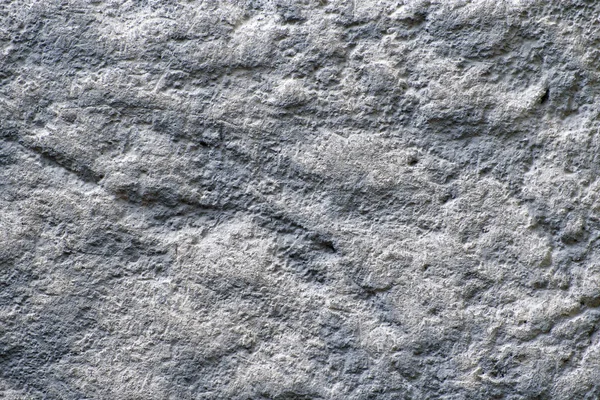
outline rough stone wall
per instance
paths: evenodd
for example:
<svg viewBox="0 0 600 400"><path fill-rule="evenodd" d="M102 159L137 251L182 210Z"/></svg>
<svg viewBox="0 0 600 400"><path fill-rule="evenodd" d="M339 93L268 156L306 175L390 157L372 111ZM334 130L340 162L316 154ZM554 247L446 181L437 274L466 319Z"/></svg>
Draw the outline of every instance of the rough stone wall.
<svg viewBox="0 0 600 400"><path fill-rule="evenodd" d="M0 2L0 393L2 399L600 399L600 209L599 190L600 1L576 1L210 0L4 0Z"/></svg>

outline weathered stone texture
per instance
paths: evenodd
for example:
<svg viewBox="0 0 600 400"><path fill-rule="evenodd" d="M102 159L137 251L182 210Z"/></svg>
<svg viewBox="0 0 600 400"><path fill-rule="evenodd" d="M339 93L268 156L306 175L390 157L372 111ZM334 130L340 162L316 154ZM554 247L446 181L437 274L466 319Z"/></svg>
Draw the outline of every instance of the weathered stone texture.
<svg viewBox="0 0 600 400"><path fill-rule="evenodd" d="M0 398L11 399L600 399L600 158L600 3L595 1L247 0L4 0L0 2Z"/></svg>

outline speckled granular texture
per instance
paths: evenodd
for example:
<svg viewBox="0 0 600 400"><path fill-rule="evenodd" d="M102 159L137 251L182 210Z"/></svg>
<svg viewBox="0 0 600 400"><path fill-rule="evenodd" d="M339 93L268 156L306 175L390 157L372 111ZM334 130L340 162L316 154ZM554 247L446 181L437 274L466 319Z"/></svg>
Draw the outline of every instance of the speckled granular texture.
<svg viewBox="0 0 600 400"><path fill-rule="evenodd" d="M600 1L554 1L230 0L226 1L88 0L3 0L0 9L0 399L358 399L600 399L600 123Z"/></svg>

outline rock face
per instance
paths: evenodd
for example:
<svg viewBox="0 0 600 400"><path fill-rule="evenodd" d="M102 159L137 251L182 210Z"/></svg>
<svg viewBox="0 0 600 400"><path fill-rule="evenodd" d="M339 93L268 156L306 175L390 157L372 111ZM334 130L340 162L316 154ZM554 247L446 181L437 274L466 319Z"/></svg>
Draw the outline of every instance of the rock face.
<svg viewBox="0 0 600 400"><path fill-rule="evenodd" d="M4 0L0 4L0 398L11 399L600 399L600 123L600 2L587 1L210 0Z"/></svg>

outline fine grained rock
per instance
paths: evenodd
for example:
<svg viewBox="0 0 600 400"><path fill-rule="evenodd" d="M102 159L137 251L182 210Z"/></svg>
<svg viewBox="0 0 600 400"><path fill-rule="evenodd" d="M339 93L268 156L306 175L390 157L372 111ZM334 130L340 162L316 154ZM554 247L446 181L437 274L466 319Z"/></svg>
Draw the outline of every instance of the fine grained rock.
<svg viewBox="0 0 600 400"><path fill-rule="evenodd" d="M599 169L600 3L591 1L214 0L4 0L0 10L0 398L13 399L596 399L600 397L600 190Z"/></svg>

